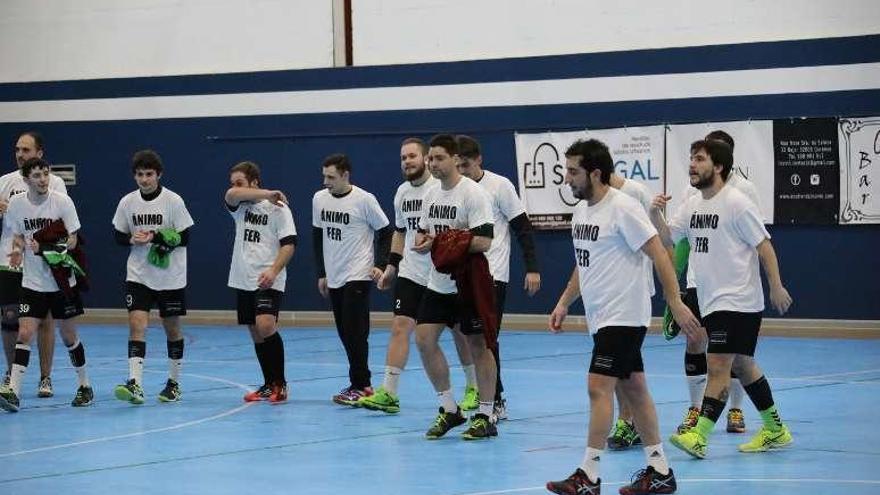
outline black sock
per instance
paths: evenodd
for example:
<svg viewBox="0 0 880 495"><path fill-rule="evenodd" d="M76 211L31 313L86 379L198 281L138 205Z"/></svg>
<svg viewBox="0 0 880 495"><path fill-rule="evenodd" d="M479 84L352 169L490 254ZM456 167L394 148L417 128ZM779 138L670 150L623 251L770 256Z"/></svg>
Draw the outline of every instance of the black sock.
<svg viewBox="0 0 880 495"><path fill-rule="evenodd" d="M24 344L18 343L20 344L16 345L14 356L14 364L26 367L28 366L31 352L29 348L23 348Z"/></svg>
<svg viewBox="0 0 880 495"><path fill-rule="evenodd" d="M176 359L178 360L183 358L184 350L184 338L176 341L167 340L167 351L169 359Z"/></svg>
<svg viewBox="0 0 880 495"><path fill-rule="evenodd" d="M270 384L270 369L268 363L267 354L266 349L267 347L265 342L261 343L255 343L254 345L256 354L261 370L264 380L264 384Z"/></svg>
<svg viewBox="0 0 880 495"><path fill-rule="evenodd" d="M765 376L761 376L757 381L743 387L758 411L764 411L770 408L774 405L774 402L769 384Z"/></svg>
<svg viewBox="0 0 880 495"><path fill-rule="evenodd" d="M267 348L266 352L269 357L268 361L270 363L273 380L273 383L283 384L286 383L285 375L284 371L285 365L283 340L277 330L274 334L264 339Z"/></svg>
<svg viewBox="0 0 880 495"><path fill-rule="evenodd" d="M708 373L707 362L707 358L705 353L692 354L686 352L684 358L686 376L696 376L705 375Z"/></svg>
<svg viewBox="0 0 880 495"><path fill-rule="evenodd" d="M146 342L144 341L128 340L128 358L145 358L146 352Z"/></svg>
<svg viewBox="0 0 880 495"><path fill-rule="evenodd" d="M714 423L717 422L726 405L726 402L711 397L705 396L702 405L701 416L705 417Z"/></svg>
<svg viewBox="0 0 880 495"><path fill-rule="evenodd" d="M75 368L83 367L86 363L86 360L83 343L80 341L75 348L68 350L71 363Z"/></svg>

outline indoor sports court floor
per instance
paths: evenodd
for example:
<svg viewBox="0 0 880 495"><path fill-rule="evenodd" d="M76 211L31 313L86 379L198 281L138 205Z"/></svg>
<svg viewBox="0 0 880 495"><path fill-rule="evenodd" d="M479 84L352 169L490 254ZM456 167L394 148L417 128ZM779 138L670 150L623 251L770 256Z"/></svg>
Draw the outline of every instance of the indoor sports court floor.
<svg viewBox="0 0 880 495"><path fill-rule="evenodd" d="M580 462L584 446L587 399L584 378L591 342L584 333L504 332L502 339L510 420L501 423L499 438L483 443L460 440L461 426L436 442L422 437L437 412L437 403L413 346L409 366L401 381L402 412L395 416L334 405L329 397L346 383L347 365L334 329L295 329L283 331L292 399L284 405L244 404L240 398L260 375L246 330L233 327L188 327L182 403L161 405L154 399L166 377L164 333L159 329L149 331L145 388L150 400L140 408L113 399L112 388L127 376L126 329L120 326L85 326L82 330L97 402L89 409L70 408L75 379L59 341L54 376L56 395L53 399L36 399L37 369L32 365L24 385L20 414L0 413L0 493L5 495L50 493L81 494L182 493L422 494L540 494L546 480L567 477ZM767 337L759 343L758 357L774 388L775 399L796 440L790 449L763 454L740 454L735 447L747 437L718 432L713 436L707 460L694 460L665 443L682 494L880 494L880 340L830 340ZM675 428L686 406L682 342L649 335L644 346L646 366L665 438ZM620 453L606 451L602 463L603 493L612 493L645 463L641 449ZM371 360L375 383L379 385L388 331L375 330L371 338ZM749 403L745 409L749 434L760 426L757 414ZM456 392L460 395L463 379L460 369L451 370ZM456 359L448 336L444 345L451 362Z"/></svg>

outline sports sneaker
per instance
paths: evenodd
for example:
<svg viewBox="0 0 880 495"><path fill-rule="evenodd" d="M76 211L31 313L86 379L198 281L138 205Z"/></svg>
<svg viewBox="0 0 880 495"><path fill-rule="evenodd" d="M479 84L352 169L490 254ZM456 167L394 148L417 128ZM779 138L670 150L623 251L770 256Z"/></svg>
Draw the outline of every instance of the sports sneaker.
<svg viewBox="0 0 880 495"><path fill-rule="evenodd" d="M0 408L9 412L18 412L20 404L19 398L11 388L4 386L2 390L0 390Z"/></svg>
<svg viewBox="0 0 880 495"><path fill-rule="evenodd" d="M332 401L338 404L356 407L362 406L359 402L361 398L373 395L373 390L371 386L364 389L358 389L352 386L350 386L343 389L337 394L333 396Z"/></svg>
<svg viewBox="0 0 880 495"><path fill-rule="evenodd" d="M40 398L51 398L54 394L51 379L48 375L44 377L41 377L38 388L37 396Z"/></svg>
<svg viewBox="0 0 880 495"><path fill-rule="evenodd" d="M493 415L496 419L496 421L504 420L508 419L507 407L506 406L506 401L503 397L502 399L495 400L493 406Z"/></svg>
<svg viewBox="0 0 880 495"><path fill-rule="evenodd" d="M445 435L450 430L465 423L467 420L461 413L460 409L453 413L445 412L441 406L438 415L433 424L426 433L426 436L429 440L438 439Z"/></svg>
<svg viewBox="0 0 880 495"><path fill-rule="evenodd" d="M764 452L773 449L783 448L792 443L793 438L787 426L783 425L782 429L778 431L772 431L764 427L748 442L738 446L739 452L750 453Z"/></svg>
<svg viewBox="0 0 880 495"><path fill-rule="evenodd" d="M74 398L70 404L74 407L83 407L88 406L92 404L94 399L94 392L91 386L80 386L77 390Z"/></svg>
<svg viewBox="0 0 880 495"><path fill-rule="evenodd" d="M700 416L700 410L694 407L690 407L687 411L683 420L681 424L677 428L677 432L679 435L684 433L695 427Z"/></svg>
<svg viewBox="0 0 880 495"><path fill-rule="evenodd" d="M566 479L559 481L550 481L546 483L546 489L556 494L567 495L600 495L600 491L601 479L597 479L595 483L590 480L581 468L577 468L575 472Z"/></svg>
<svg viewBox="0 0 880 495"><path fill-rule="evenodd" d="M699 459L705 458L707 446L707 439L694 429L693 429L681 434L673 434L669 439L672 444L681 450Z"/></svg>
<svg viewBox="0 0 880 495"><path fill-rule="evenodd" d="M727 432L732 433L744 433L746 429L744 419L744 415L742 409L732 408L728 410L727 419Z"/></svg>
<svg viewBox="0 0 880 495"><path fill-rule="evenodd" d="M643 442L636 431L633 424L621 419L617 419L611 435L607 439L607 445L610 450L624 450Z"/></svg>
<svg viewBox="0 0 880 495"><path fill-rule="evenodd" d="M632 477L632 481L630 485L623 486L619 490L620 495L671 494L677 490L677 484L671 467L668 474L664 475L659 474L652 466L648 467L637 472Z"/></svg>
<svg viewBox="0 0 880 495"><path fill-rule="evenodd" d="M144 393L142 387L133 379L129 379L126 383L116 386L114 390L114 394L117 399L134 404L139 405L144 403Z"/></svg>
<svg viewBox="0 0 880 495"><path fill-rule="evenodd" d="M271 387L267 384L263 384L256 390L248 392L243 398L245 402L249 402L264 401L268 400L272 392Z"/></svg>
<svg viewBox="0 0 880 495"><path fill-rule="evenodd" d="M470 411L478 409L479 405L479 396L477 388L472 386L467 386L465 390L464 396L459 404L459 406L462 411Z"/></svg>
<svg viewBox="0 0 880 495"><path fill-rule="evenodd" d="M181 399L182 395L178 382L169 378L166 382L165 386L162 391L158 395L158 400L161 402L177 402Z"/></svg>
<svg viewBox="0 0 880 495"><path fill-rule="evenodd" d="M271 393L268 399L269 403L274 405L283 403L287 401L289 392L287 383L277 384L277 383L271 386Z"/></svg>
<svg viewBox="0 0 880 495"><path fill-rule="evenodd" d="M363 407L370 410L381 411L391 414L395 414L400 411L399 400L397 396L387 391L385 388L380 386L372 395L362 397L359 401L359 406Z"/></svg>
<svg viewBox="0 0 880 495"><path fill-rule="evenodd" d="M10 373L8 370L4 375L3 382L2 380L2 385L0 385L0 387L5 388L9 387L11 382L11 378Z"/></svg>
<svg viewBox="0 0 880 495"><path fill-rule="evenodd" d="M461 435L464 440L478 440L487 439L498 435L497 428L487 415L478 413L471 417L471 423L468 429Z"/></svg>

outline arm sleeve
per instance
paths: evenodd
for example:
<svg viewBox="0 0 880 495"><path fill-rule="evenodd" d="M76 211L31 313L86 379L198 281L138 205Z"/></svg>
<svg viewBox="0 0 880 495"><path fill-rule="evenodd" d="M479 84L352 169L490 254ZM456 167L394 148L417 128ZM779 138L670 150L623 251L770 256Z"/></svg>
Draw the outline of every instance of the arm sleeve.
<svg viewBox="0 0 880 495"><path fill-rule="evenodd" d="M72 200L66 196L62 196L64 204L62 211L62 219L64 222L65 227L68 233L76 232L80 230L81 226L75 206Z"/></svg>
<svg viewBox="0 0 880 495"><path fill-rule="evenodd" d="M734 220L734 225L740 238L746 243L753 247L755 247L766 239L770 239L770 235L765 226L757 206L749 200L747 204L743 204L740 210Z"/></svg>
<svg viewBox="0 0 880 495"><path fill-rule="evenodd" d="M115 242L119 245L127 247L131 246L130 238L129 234L116 229L114 229L114 234Z"/></svg>
<svg viewBox="0 0 880 495"><path fill-rule="evenodd" d="M618 226L625 241L632 251L639 251L649 239L657 235L657 231L651 223L646 213L642 210L641 205L634 199L630 208L621 208L618 222Z"/></svg>
<svg viewBox="0 0 880 495"><path fill-rule="evenodd" d="M190 234L190 230L192 230L188 227L183 230L179 232L180 238L180 242L179 247L184 247L188 245Z"/></svg>
<svg viewBox="0 0 880 495"><path fill-rule="evenodd" d="M314 257L315 259L315 264L318 278L326 278L326 272L324 263L323 246L323 229L320 227L313 227L312 232Z"/></svg>
<svg viewBox="0 0 880 495"><path fill-rule="evenodd" d="M175 230L181 232L186 230L193 226L194 222L182 198L178 198L175 202L173 223Z"/></svg>
<svg viewBox="0 0 880 495"><path fill-rule="evenodd" d="M524 212L510 220L510 226L513 231L522 250L525 264L525 272L530 273L539 272L539 266L536 255L534 239L532 233L532 226L527 214Z"/></svg>
<svg viewBox="0 0 880 495"><path fill-rule="evenodd" d="M390 249L391 245L391 241L394 230L390 225L386 225L386 226L376 231L376 245L374 251L374 266L384 269L388 262Z"/></svg>
<svg viewBox="0 0 880 495"><path fill-rule="evenodd" d="M365 213L369 223L372 228L377 231L384 228L390 224L389 220L374 195L370 194L365 204L367 210Z"/></svg>

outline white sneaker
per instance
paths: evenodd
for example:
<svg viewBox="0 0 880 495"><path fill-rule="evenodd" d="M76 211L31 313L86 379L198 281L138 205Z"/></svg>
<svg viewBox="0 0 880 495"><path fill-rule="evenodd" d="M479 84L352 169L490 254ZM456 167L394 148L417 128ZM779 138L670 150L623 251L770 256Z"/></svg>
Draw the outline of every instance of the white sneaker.
<svg viewBox="0 0 880 495"><path fill-rule="evenodd" d="M46 376L41 378L39 384L37 396L40 398L48 398L53 397L54 393L50 377Z"/></svg>

